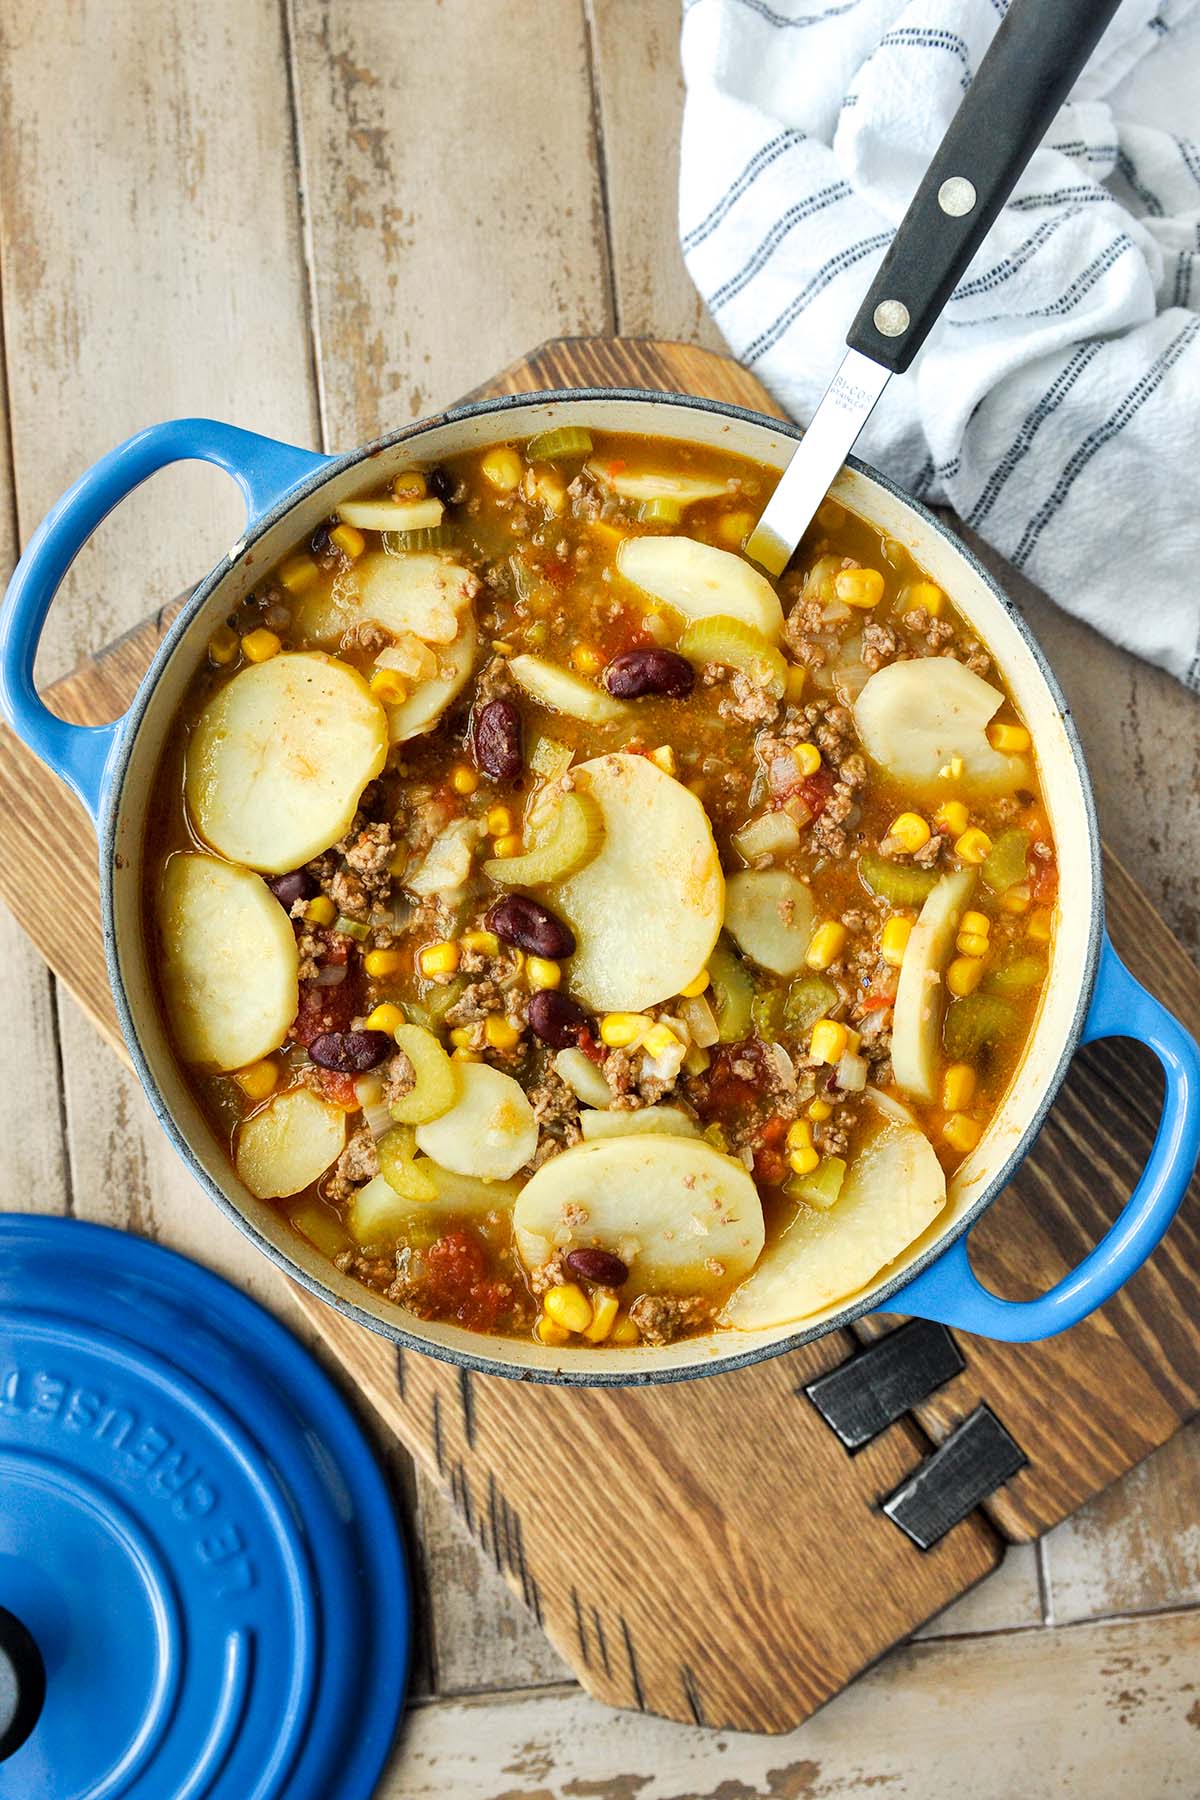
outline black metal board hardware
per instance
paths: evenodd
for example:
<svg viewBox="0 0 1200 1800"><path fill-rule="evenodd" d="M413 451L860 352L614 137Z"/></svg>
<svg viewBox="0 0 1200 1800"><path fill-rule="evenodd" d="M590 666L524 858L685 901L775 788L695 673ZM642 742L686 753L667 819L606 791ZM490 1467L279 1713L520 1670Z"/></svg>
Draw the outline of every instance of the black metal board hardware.
<svg viewBox="0 0 1200 1800"><path fill-rule="evenodd" d="M981 1404L882 1504L882 1509L921 1550L929 1550L985 1499L1014 1476L1029 1461L1017 1443L987 1406Z"/></svg>
<svg viewBox="0 0 1200 1800"><path fill-rule="evenodd" d="M915 1319L878 1340L802 1388L826 1422L849 1450L860 1449L965 1368L965 1361L947 1328L939 1324Z"/></svg>

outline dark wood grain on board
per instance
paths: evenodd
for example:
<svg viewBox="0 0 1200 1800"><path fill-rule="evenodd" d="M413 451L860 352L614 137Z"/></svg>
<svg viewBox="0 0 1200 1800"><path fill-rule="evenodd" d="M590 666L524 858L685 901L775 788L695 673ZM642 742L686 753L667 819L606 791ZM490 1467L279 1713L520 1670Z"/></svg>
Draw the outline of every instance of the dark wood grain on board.
<svg viewBox="0 0 1200 1800"><path fill-rule="evenodd" d="M686 1720L775 1732L795 1725L889 1647L992 1569L1002 1556L1002 1539L978 1511L924 1555L902 1536L878 1505L957 1424L985 1402L1019 1442L1030 1463L987 1507L1003 1534L1023 1538L1054 1522L1164 1441L1199 1404L1200 1340L1195 1329L1200 1220L1194 1203L1137 1281L1093 1321L1049 1345L1007 1348L960 1339L968 1367L918 1409L929 1436L909 1417L850 1457L802 1391L855 1348L845 1332L753 1369L687 1384L620 1393L545 1389L470 1375L393 1347L300 1292L300 1302L360 1392L440 1481L474 1536L593 1693L610 1702ZM1066 1094L1027 1165L977 1233L979 1271L1003 1292L1034 1291L1056 1278L1097 1234L1134 1177L1156 1107L1154 1085L1138 1057L1103 1046L1079 1058ZM106 1039L122 1052L102 957L94 842L83 810L7 732L0 735L0 893ZM758 382L727 360L698 349L639 340L574 340L546 343L480 393L609 384L696 393L774 412ZM1133 968L1192 1025L1200 1024L1200 978L1124 869L1105 859L1112 934ZM127 703L167 624L163 612L49 690L55 711L84 723L112 717Z"/></svg>

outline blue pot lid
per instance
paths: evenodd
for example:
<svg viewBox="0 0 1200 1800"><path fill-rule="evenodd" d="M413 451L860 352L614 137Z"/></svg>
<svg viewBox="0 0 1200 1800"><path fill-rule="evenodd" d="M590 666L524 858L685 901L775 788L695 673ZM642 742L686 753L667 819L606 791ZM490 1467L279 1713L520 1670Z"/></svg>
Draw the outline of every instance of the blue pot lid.
<svg viewBox="0 0 1200 1800"><path fill-rule="evenodd" d="M221 1279L172 1252L116 1231L67 1219L0 1214L0 1754L0 1791L7 1800L335 1800L368 1800L387 1758L402 1706L410 1654L410 1609L402 1545L387 1487L363 1431L318 1364L277 1321Z"/></svg>

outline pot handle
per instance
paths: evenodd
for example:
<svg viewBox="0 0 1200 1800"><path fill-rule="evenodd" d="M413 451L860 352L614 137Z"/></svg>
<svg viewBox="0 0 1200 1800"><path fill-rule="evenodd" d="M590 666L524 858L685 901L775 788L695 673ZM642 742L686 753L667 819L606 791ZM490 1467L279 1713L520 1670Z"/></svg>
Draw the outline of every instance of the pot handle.
<svg viewBox="0 0 1200 1800"><path fill-rule="evenodd" d="M1070 1274L1039 1298L1024 1303L1004 1300L983 1287L971 1269L965 1232L941 1257L890 1298L886 1310L929 1319L994 1340L1023 1343L1049 1337L1081 1321L1116 1292L1135 1273L1158 1244L1179 1207L1200 1155L1200 1047L1174 1016L1131 975L1104 934L1095 991L1081 1035L1081 1044L1116 1035L1133 1038L1152 1048L1163 1067L1166 1085L1162 1114L1148 1161L1124 1210L1097 1245Z"/></svg>
<svg viewBox="0 0 1200 1800"><path fill-rule="evenodd" d="M94 821L98 819L111 769L113 749L123 720L97 726L81 726L64 722L44 706L33 683L36 652L50 604L76 555L107 514L140 484L169 463L197 459L219 466L235 480L246 502L248 526L256 522L291 488L332 459L213 420L199 418L170 421L145 429L118 446L85 472L49 511L32 536L13 574L0 615L0 710L20 739L76 792Z"/></svg>

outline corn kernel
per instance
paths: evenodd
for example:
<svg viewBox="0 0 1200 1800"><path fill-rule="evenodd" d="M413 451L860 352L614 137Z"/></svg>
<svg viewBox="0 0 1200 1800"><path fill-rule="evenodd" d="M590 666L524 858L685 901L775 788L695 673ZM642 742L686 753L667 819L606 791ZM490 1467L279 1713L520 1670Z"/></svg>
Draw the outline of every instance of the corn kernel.
<svg viewBox="0 0 1200 1800"><path fill-rule="evenodd" d="M474 929L462 933L459 939L461 949L475 952L492 958L499 953L500 941L495 933L484 929Z"/></svg>
<svg viewBox="0 0 1200 1800"><path fill-rule="evenodd" d="M385 977L396 973L405 965L403 953L394 949L377 949L365 953L364 966L367 975L374 978Z"/></svg>
<svg viewBox="0 0 1200 1800"><path fill-rule="evenodd" d="M382 704L389 706L398 706L408 698L408 687L402 676L395 669L383 668L375 671L371 676L369 684L371 691Z"/></svg>
<svg viewBox="0 0 1200 1800"><path fill-rule="evenodd" d="M553 960L531 955L526 962L526 974L531 988L548 990L557 988L561 981L561 968L558 962Z"/></svg>
<svg viewBox="0 0 1200 1800"><path fill-rule="evenodd" d="M425 476L421 471L413 469L400 472L393 479L392 488L395 499L402 501L419 501L427 496L427 484Z"/></svg>
<svg viewBox="0 0 1200 1800"><path fill-rule="evenodd" d="M605 1289L593 1294L591 1301L593 1317L591 1322L585 1329L583 1335L590 1343L602 1343L609 1335L616 1321L619 1305L616 1294Z"/></svg>
<svg viewBox="0 0 1200 1800"><path fill-rule="evenodd" d="M1006 754L1022 754L1031 748L1031 737L1029 732L1023 725L1002 721L993 721L987 728L987 739L992 748L998 752Z"/></svg>
<svg viewBox="0 0 1200 1800"><path fill-rule="evenodd" d="M976 1071L967 1063L952 1063L946 1069L943 1076L941 1098L942 1109L948 1113L959 1113L971 1104L976 1088Z"/></svg>
<svg viewBox="0 0 1200 1800"><path fill-rule="evenodd" d="M498 446L488 451L481 460L480 471L491 486L501 492L512 492L519 486L523 471L522 460L516 451L508 446Z"/></svg>
<svg viewBox="0 0 1200 1800"><path fill-rule="evenodd" d="M897 968L901 966L914 923L913 919L900 915L893 915L887 919L882 930L880 944L880 954L883 961L889 966Z"/></svg>
<svg viewBox="0 0 1200 1800"><path fill-rule="evenodd" d="M650 752L649 760L663 772L672 777L677 776L677 760L673 747L669 745L661 745Z"/></svg>
<svg viewBox="0 0 1200 1800"><path fill-rule="evenodd" d="M734 548L740 548L753 529L756 521L753 514L744 510L725 513L715 523L715 534L720 542Z"/></svg>
<svg viewBox="0 0 1200 1800"><path fill-rule="evenodd" d="M650 1058L656 1058L674 1049L682 1040L664 1023L654 1023L646 1033L642 1041L642 1047Z"/></svg>
<svg viewBox="0 0 1200 1800"><path fill-rule="evenodd" d="M934 814L934 823L956 839L966 832L969 822L969 811L964 802L953 800L942 804Z"/></svg>
<svg viewBox="0 0 1200 1800"><path fill-rule="evenodd" d="M806 776L812 776L820 769L822 760L820 752L816 745L810 742L804 742L794 746L792 753L802 774Z"/></svg>
<svg viewBox="0 0 1200 1800"><path fill-rule="evenodd" d="M817 1061L829 1064L837 1063L847 1048L848 1034L845 1024L825 1018L814 1023L810 1044L810 1052Z"/></svg>
<svg viewBox="0 0 1200 1800"><path fill-rule="evenodd" d="M819 925L814 933L805 955L805 964L813 970L826 970L839 957L846 941L847 929L838 921L828 920Z"/></svg>
<svg viewBox="0 0 1200 1800"><path fill-rule="evenodd" d="M792 705L799 705L804 691L807 671L804 667L796 665L789 665L786 670L784 699L786 703Z"/></svg>
<svg viewBox="0 0 1200 1800"><path fill-rule="evenodd" d="M891 845L911 854L919 850L930 840L931 832L928 822L921 816L913 812L903 812L892 821L887 834L887 840Z"/></svg>
<svg viewBox="0 0 1200 1800"><path fill-rule="evenodd" d="M861 1033L852 1027L846 1027L847 1042L846 1049L855 1055L859 1052L861 1044Z"/></svg>
<svg viewBox="0 0 1200 1800"><path fill-rule="evenodd" d="M492 644L493 651L499 655L509 657L515 654L515 647L509 640L493 639Z"/></svg>
<svg viewBox="0 0 1200 1800"><path fill-rule="evenodd" d="M789 1150L802 1149L807 1149L812 1147L811 1127L806 1121L797 1119L791 1123L788 1129L786 1141Z"/></svg>
<svg viewBox="0 0 1200 1800"><path fill-rule="evenodd" d="M796 1121L789 1130L788 1137L789 1150L788 1161L793 1172L799 1175L806 1175L812 1173L820 1163L820 1156L811 1143L810 1128L805 1121Z"/></svg>
<svg viewBox="0 0 1200 1800"><path fill-rule="evenodd" d="M960 923L960 931L987 937L991 928L990 917L972 908L963 914Z"/></svg>
<svg viewBox="0 0 1200 1800"><path fill-rule="evenodd" d="M626 1314L619 1316L610 1333L607 1341L611 1344L627 1347L640 1343L640 1334L635 1322Z"/></svg>
<svg viewBox="0 0 1200 1800"><path fill-rule="evenodd" d="M332 926L337 916L336 906L327 895L320 895L307 902L305 916L310 923L323 927Z"/></svg>
<svg viewBox="0 0 1200 1800"><path fill-rule="evenodd" d="M543 1299L543 1310L552 1321L569 1332L585 1332L592 1322L593 1314L592 1306L586 1294L576 1283L568 1282L555 1285L548 1290Z"/></svg>
<svg viewBox="0 0 1200 1800"><path fill-rule="evenodd" d="M477 774L469 765L459 763L452 768L450 780L453 791L462 796L468 796L478 788L479 778Z"/></svg>
<svg viewBox="0 0 1200 1800"><path fill-rule="evenodd" d="M845 508L835 501L827 498L816 511L816 521L823 531L835 531L844 524L846 517Z"/></svg>
<svg viewBox="0 0 1200 1800"><path fill-rule="evenodd" d="M263 626L252 630L241 638L241 649L244 656L253 663L263 663L279 653L282 647L281 641L277 634Z"/></svg>
<svg viewBox="0 0 1200 1800"><path fill-rule="evenodd" d="M510 1050L520 1041L521 1030L501 1014L489 1014L485 1020L484 1029L485 1040L489 1047L500 1050Z"/></svg>
<svg viewBox="0 0 1200 1800"><path fill-rule="evenodd" d="M232 662L239 650L239 637L229 626L222 625L213 632L208 641L208 654L211 661L218 666L226 666Z"/></svg>
<svg viewBox="0 0 1200 1800"><path fill-rule="evenodd" d="M1050 942L1052 927L1052 911L1047 908L1036 908L1030 913L1026 929L1026 935L1032 942L1045 943Z"/></svg>
<svg viewBox="0 0 1200 1800"><path fill-rule="evenodd" d="M710 983L710 977L707 969L702 969L698 975L679 989L680 997L696 997L705 992Z"/></svg>
<svg viewBox="0 0 1200 1800"><path fill-rule="evenodd" d="M955 1150L964 1154L973 1149L980 1139L982 1128L980 1123L965 1113L955 1111L944 1122L942 1128L943 1139Z"/></svg>
<svg viewBox="0 0 1200 1800"><path fill-rule="evenodd" d="M980 934L960 931L956 939L956 948L962 956L979 959L987 955L989 945L988 938Z"/></svg>
<svg viewBox="0 0 1200 1800"><path fill-rule="evenodd" d="M921 607L932 616L939 616L944 602L944 593L936 584L923 580L910 583L905 594L905 601L909 608Z"/></svg>
<svg viewBox="0 0 1200 1800"><path fill-rule="evenodd" d="M593 646L586 644L576 644L570 652L569 661L578 673L589 676L598 674L605 664L601 655Z"/></svg>
<svg viewBox="0 0 1200 1800"><path fill-rule="evenodd" d="M456 1046L451 1053L451 1060L463 1063L480 1063L483 1059L479 1052L466 1046Z"/></svg>
<svg viewBox="0 0 1200 1800"><path fill-rule="evenodd" d="M627 1048L641 1043L652 1022L645 1015L629 1012L615 1012L605 1015L600 1024L600 1035L602 1043L611 1048Z"/></svg>
<svg viewBox="0 0 1200 1800"><path fill-rule="evenodd" d="M276 1088L279 1077L279 1067L274 1058L268 1057L249 1065L236 1073L234 1080L250 1100L259 1101L266 1099Z"/></svg>
<svg viewBox="0 0 1200 1800"><path fill-rule="evenodd" d="M489 808L485 816L485 823L488 834L493 837L501 836L512 832L514 823L512 810L504 805L497 804Z"/></svg>
<svg viewBox="0 0 1200 1800"><path fill-rule="evenodd" d="M518 856L522 853L523 843L519 834L510 833L496 838L493 843L493 853L495 857L503 859Z"/></svg>
<svg viewBox="0 0 1200 1800"><path fill-rule="evenodd" d="M844 604L863 609L873 609L883 597L884 579L879 571L866 568L852 568L837 573L834 584L836 598Z"/></svg>
<svg viewBox="0 0 1200 1800"><path fill-rule="evenodd" d="M292 595L299 595L308 589L318 577L319 571L316 562L309 556L298 556L289 559L282 564L279 571L279 579L284 588Z"/></svg>
<svg viewBox="0 0 1200 1800"><path fill-rule="evenodd" d="M999 904L1003 911L1015 915L1021 915L1028 911L1031 898L1028 883L1019 883L1008 889L999 897Z"/></svg>
<svg viewBox="0 0 1200 1800"><path fill-rule="evenodd" d="M345 523L340 523L329 531L330 542L351 560L355 560L362 555L365 549L365 540L362 534L354 527Z"/></svg>
<svg viewBox="0 0 1200 1800"><path fill-rule="evenodd" d="M460 951L457 943L447 940L441 940L422 949L419 956L419 966L421 974L427 978L447 974L452 974L457 970L460 959Z"/></svg>
<svg viewBox="0 0 1200 1800"><path fill-rule="evenodd" d="M552 1319L544 1315L537 1320L535 1327L535 1335L538 1341L547 1347L562 1347L569 1342L570 1332L559 1325Z"/></svg>
<svg viewBox="0 0 1200 1800"><path fill-rule="evenodd" d="M946 972L946 984L952 995L959 998L968 996L978 988L983 972L983 960L973 956L958 956L951 961Z"/></svg>
<svg viewBox="0 0 1200 1800"><path fill-rule="evenodd" d="M829 1101L819 1098L814 1098L807 1108L807 1116L813 1121L822 1122L831 1117L834 1109Z"/></svg>
<svg viewBox="0 0 1200 1800"><path fill-rule="evenodd" d="M406 1023L406 1016L401 1007L391 1002L383 1002L376 1006L366 1018L367 1029L382 1031L391 1034L401 1025Z"/></svg>
<svg viewBox="0 0 1200 1800"><path fill-rule="evenodd" d="M965 863L973 865L982 864L992 849L991 839L981 828L971 827L957 838L954 845L955 854Z"/></svg>
<svg viewBox="0 0 1200 1800"><path fill-rule="evenodd" d="M454 1048L471 1048L471 1028L466 1026L452 1028L449 1034L449 1040Z"/></svg>

